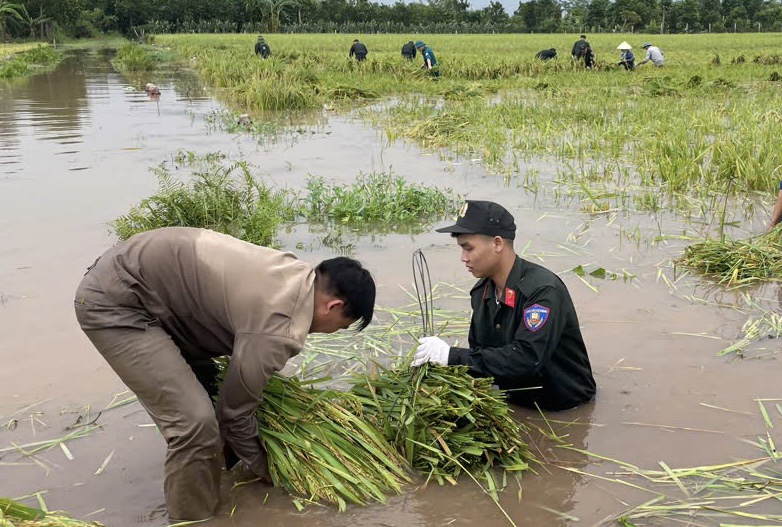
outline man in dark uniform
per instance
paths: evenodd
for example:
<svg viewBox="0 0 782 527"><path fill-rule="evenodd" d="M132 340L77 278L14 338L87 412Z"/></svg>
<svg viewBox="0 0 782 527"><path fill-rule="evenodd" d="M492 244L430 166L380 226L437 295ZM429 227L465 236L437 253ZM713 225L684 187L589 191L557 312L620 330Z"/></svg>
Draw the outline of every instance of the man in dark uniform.
<svg viewBox="0 0 782 527"><path fill-rule="evenodd" d="M555 48L550 49L544 50L539 51L534 57L538 59L544 61L554 59L558 56Z"/></svg>
<svg viewBox="0 0 782 527"><path fill-rule="evenodd" d="M452 347L438 337L421 338L412 364L416 366L428 362L444 365L467 365L471 374L482 377L491 376L499 387L509 391L510 402L524 406L554 411L569 409L594 399L596 386L574 306L566 286L556 274L541 266L517 257L513 247L516 227L512 215L499 204L486 201L467 201L454 225L437 230L451 233L462 250L461 259L473 275L480 279L470 292L473 313L469 333L468 348Z"/></svg>
<svg viewBox="0 0 782 527"><path fill-rule="evenodd" d="M590 48L590 44L586 39L586 35L581 34L579 40L575 42L572 48L571 54L573 59L581 59L584 57L587 48Z"/></svg>
<svg viewBox="0 0 782 527"><path fill-rule="evenodd" d="M360 62L365 60L368 53L366 46L357 39L355 39L350 49L349 58L353 58L355 56L356 60Z"/></svg>
<svg viewBox="0 0 782 527"><path fill-rule="evenodd" d="M404 58L408 60L413 60L416 55L416 49L413 41L408 41L402 48L401 53Z"/></svg>
<svg viewBox="0 0 782 527"><path fill-rule="evenodd" d="M271 53L270 46L265 41L264 37L259 35L257 41L255 45L255 54L261 56L264 60L268 58Z"/></svg>

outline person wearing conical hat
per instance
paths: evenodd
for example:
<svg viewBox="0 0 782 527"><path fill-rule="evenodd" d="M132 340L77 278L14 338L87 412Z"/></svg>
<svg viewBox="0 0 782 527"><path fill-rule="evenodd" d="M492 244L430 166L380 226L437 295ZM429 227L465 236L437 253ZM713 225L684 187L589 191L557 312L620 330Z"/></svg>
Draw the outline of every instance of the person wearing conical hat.
<svg viewBox="0 0 782 527"><path fill-rule="evenodd" d="M635 70L635 58L632 52L632 46L624 40L616 49L621 51L620 60L617 65L623 66L626 70L631 71Z"/></svg>

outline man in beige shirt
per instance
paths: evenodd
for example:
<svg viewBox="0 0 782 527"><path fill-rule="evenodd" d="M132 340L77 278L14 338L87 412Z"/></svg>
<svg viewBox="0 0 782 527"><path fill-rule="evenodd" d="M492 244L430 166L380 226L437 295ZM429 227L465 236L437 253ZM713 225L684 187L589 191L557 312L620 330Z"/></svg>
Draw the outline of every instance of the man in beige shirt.
<svg viewBox="0 0 782 527"><path fill-rule="evenodd" d="M106 251L89 269L76 291L75 308L80 327L126 385L136 394L167 442L164 491L171 521L200 520L214 516L218 505L220 475L224 457L228 468L239 458L261 479L270 482L267 461L254 415L269 377L302 349L308 332L332 333L355 324L360 331L372 321L376 288L370 273L357 261L343 257L326 260L314 268L289 253L261 247L210 230L174 227L140 233ZM232 357L218 395L213 357ZM217 395L216 410L211 401Z"/></svg>

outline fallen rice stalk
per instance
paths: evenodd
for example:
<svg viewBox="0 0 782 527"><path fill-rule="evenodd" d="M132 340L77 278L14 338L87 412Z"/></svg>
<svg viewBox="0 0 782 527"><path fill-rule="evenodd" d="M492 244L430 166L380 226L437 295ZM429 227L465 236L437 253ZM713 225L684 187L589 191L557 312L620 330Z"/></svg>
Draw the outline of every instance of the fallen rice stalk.
<svg viewBox="0 0 782 527"><path fill-rule="evenodd" d="M352 382L351 392L357 395L363 405L364 415L383 431L384 435L403 455L414 469L441 484L452 483L464 472L472 474L486 483L493 498L498 499L491 469L496 467L517 476L528 467L531 456L522 438L524 427L512 418L503 392L492 389L492 379L473 379L464 367L443 367L425 365L414 369L395 370L379 367L376 373L356 376Z"/></svg>
<svg viewBox="0 0 782 527"><path fill-rule="evenodd" d="M46 511L39 492L38 496L41 509L29 507L7 498L0 498L0 527L103 527L102 524L95 522L85 522L69 518L68 516L61 512L50 512Z"/></svg>

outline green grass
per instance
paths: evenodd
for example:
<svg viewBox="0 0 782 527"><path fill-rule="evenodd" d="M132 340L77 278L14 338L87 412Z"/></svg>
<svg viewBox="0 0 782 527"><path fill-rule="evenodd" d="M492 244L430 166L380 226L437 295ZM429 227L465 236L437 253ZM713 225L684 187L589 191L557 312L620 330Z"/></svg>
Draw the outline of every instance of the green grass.
<svg viewBox="0 0 782 527"><path fill-rule="evenodd" d="M124 240L137 233L160 227L182 226L206 228L231 235L249 242L266 246L275 246L277 230L284 220L293 220L294 213L288 195L283 191L272 189L252 177L249 167L243 162L227 165L223 163L223 157L217 153L201 158L188 153L180 153L175 160L175 166L192 169L192 177L186 182L175 177L170 166L166 162L155 169L159 179L160 187L158 193L144 200L113 223L113 229L120 239Z"/></svg>
<svg viewBox="0 0 782 527"><path fill-rule="evenodd" d="M435 187L409 183L402 176L391 173L358 174L355 182L350 185L329 185L322 177L314 177L309 179L306 187L307 193L302 199L300 211L310 222L334 222L352 227L376 227L386 230L402 230L408 228L426 229L428 221L440 219L451 213L455 213L458 208L458 197L449 189L442 190Z"/></svg>
<svg viewBox="0 0 782 527"><path fill-rule="evenodd" d="M142 72L154 70L161 60L160 54L156 51L152 51L146 47L135 43L126 43L118 49L115 58L111 61L114 68L121 72Z"/></svg>
<svg viewBox="0 0 782 527"><path fill-rule="evenodd" d="M58 63L64 55L47 45L35 44L33 45L25 44L0 45L0 79L9 79L33 75L44 72Z"/></svg>
<svg viewBox="0 0 782 527"><path fill-rule="evenodd" d="M322 177L310 177L305 193L297 194L287 189L269 187L254 177L250 166L242 161L231 163L219 152L200 156L184 151L176 155L172 163L163 163L153 169L159 179L159 191L113 222L112 226L119 239L124 240L137 233L161 227L182 226L207 228L228 234L252 243L268 246L276 246L278 229L284 224L299 221L331 227L335 225L375 232L408 232L426 227L427 221L434 221L456 211L458 196L448 189L442 190L435 187L409 183L402 176L389 173L359 174L352 185L327 183Z"/></svg>

